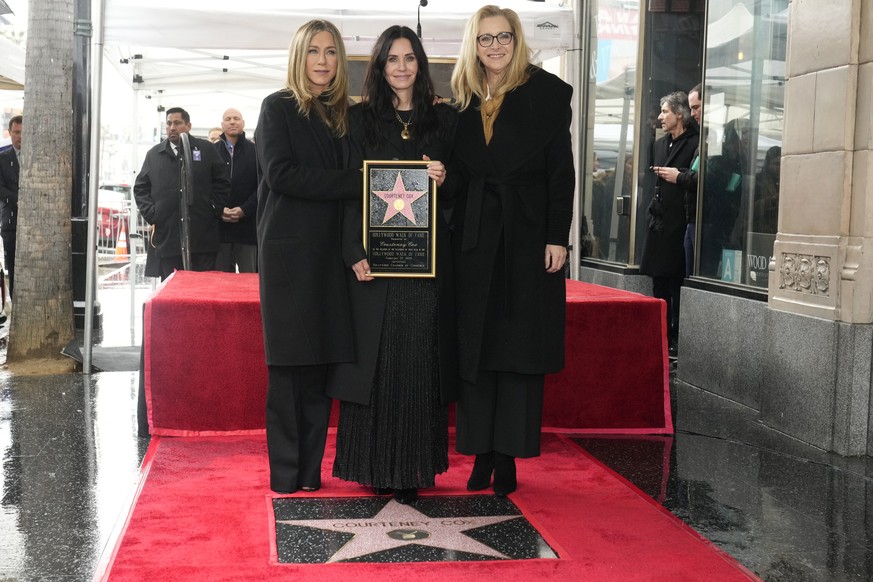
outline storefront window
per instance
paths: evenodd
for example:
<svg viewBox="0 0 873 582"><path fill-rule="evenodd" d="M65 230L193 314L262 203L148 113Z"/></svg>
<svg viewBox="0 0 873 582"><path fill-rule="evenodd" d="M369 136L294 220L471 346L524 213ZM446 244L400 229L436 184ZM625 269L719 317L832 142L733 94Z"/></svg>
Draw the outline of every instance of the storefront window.
<svg viewBox="0 0 873 582"><path fill-rule="evenodd" d="M704 16L705 6L703 0L647 0L643 61L642 65L646 79L641 105L646 118L640 120L640 148L639 195L636 202L635 243L634 263L640 264L647 238L649 234L647 212L657 185L657 177L647 169L653 164L652 149L654 142L665 135L658 119L662 98L678 91L687 92L701 81L702 74L703 44L705 20ZM679 249L680 256L684 257L684 250Z"/></svg>
<svg viewBox="0 0 873 582"><path fill-rule="evenodd" d="M767 289L768 267L777 230L777 220L782 130L788 0L709 0L708 5L704 86L703 133L704 143L699 183L698 248L695 274L700 277Z"/></svg>
<svg viewBox="0 0 873 582"><path fill-rule="evenodd" d="M639 2L624 0L597 0L587 3L591 11L592 32L591 47L595 56L589 76L593 105L593 140L586 163L587 167L585 210L592 242L588 254L592 258L627 264L629 257L631 191L633 187L635 105L640 13Z"/></svg>

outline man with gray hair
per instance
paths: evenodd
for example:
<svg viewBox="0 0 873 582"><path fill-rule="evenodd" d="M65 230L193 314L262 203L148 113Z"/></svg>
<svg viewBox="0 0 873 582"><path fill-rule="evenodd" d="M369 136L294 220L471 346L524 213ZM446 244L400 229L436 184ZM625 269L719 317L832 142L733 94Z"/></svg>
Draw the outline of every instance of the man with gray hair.
<svg viewBox="0 0 873 582"><path fill-rule="evenodd" d="M665 300L667 307L668 336L670 355L676 357L678 350L679 311L681 286L685 276L685 253L683 243L686 229L685 188L666 179L668 175L687 171L692 165L698 145L699 133L693 120L687 96L684 92L674 92L662 98L658 119L665 134L653 144L651 170L656 176L655 188L647 212L647 232L640 265L640 273L653 277L653 296Z"/></svg>

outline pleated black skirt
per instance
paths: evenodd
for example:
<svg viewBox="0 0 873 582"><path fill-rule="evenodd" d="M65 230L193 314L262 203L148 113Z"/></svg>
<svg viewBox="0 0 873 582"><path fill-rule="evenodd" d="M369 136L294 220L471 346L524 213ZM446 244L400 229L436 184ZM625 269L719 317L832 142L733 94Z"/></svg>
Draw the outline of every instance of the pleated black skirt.
<svg viewBox="0 0 873 582"><path fill-rule="evenodd" d="M437 287L434 279L390 279L378 357L369 406L342 401L337 434L337 451L333 471L335 477L373 487L399 489L432 487L438 474L448 469L448 408L440 403L437 333Z"/></svg>

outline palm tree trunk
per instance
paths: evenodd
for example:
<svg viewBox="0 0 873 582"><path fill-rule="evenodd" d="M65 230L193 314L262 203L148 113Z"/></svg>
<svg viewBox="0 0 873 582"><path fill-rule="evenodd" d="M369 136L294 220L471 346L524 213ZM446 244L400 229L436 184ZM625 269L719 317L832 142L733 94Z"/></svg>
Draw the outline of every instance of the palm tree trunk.
<svg viewBox="0 0 873 582"><path fill-rule="evenodd" d="M61 359L60 351L74 336L71 254L72 130L72 96L74 9L73 0L39 0L30 2L26 51L24 108L14 300L15 306L10 330L7 363L13 364L35 359Z"/></svg>

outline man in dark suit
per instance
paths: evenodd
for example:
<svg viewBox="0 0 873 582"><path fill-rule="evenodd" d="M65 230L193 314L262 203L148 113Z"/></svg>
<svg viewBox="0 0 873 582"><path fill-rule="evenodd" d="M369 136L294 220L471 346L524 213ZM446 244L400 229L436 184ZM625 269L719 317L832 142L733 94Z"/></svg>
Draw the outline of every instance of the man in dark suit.
<svg viewBox="0 0 873 582"><path fill-rule="evenodd" d="M8 127L12 146L0 154L0 235L3 241L5 266L8 273L8 288L11 294L13 286L19 188L20 155L22 134L22 115L11 117Z"/></svg>
<svg viewBox="0 0 873 582"><path fill-rule="evenodd" d="M223 209L220 227L221 248L218 260L218 270L229 272L252 273L257 271L257 243L256 220L258 179L257 170L257 158L254 144L246 138L244 119L238 110L231 108L224 113L221 125L223 130L219 140L215 142L216 149L228 169L228 175L231 181L231 189L227 206Z"/></svg>
<svg viewBox="0 0 873 582"><path fill-rule="evenodd" d="M175 270L183 268L180 220L181 184L181 163L180 158L181 134L191 132L190 115L183 108L170 108L166 112L168 138L149 150L134 186L134 196L138 207L145 220L152 225L151 241L158 261L161 280L165 279ZM210 142L189 136L192 151L194 200L188 211L190 219L190 234L191 270L198 271L215 270L219 244L219 232L220 216L227 203L230 186L225 165Z"/></svg>

